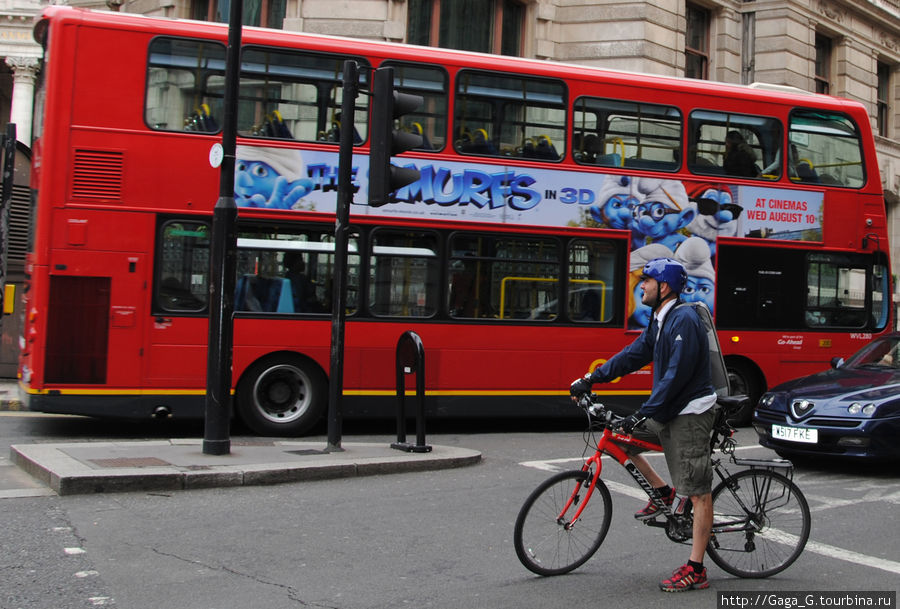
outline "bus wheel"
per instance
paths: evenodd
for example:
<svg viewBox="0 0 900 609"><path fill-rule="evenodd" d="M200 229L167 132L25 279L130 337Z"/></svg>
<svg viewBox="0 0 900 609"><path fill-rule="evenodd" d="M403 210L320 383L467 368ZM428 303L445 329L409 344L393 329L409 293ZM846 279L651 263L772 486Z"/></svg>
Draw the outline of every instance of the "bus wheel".
<svg viewBox="0 0 900 609"><path fill-rule="evenodd" d="M745 395L750 398L747 406L735 413L731 420L738 426L745 426L750 423L753 411L762 393L762 389L759 377L750 365L739 360L726 360L726 366L732 395Z"/></svg>
<svg viewBox="0 0 900 609"><path fill-rule="evenodd" d="M237 409L242 421L255 433L268 436L298 436L310 430L322 417L327 403L327 382L325 376L314 364L296 356L283 355L262 359L248 368L237 387Z"/></svg>

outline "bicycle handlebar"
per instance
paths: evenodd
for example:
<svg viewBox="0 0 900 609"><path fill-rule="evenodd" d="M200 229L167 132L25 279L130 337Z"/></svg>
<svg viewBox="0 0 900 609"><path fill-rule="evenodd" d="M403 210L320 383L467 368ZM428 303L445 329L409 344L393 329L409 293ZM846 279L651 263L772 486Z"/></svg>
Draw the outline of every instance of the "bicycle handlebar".
<svg viewBox="0 0 900 609"><path fill-rule="evenodd" d="M622 417L614 414L611 410L607 410L605 406L600 402L598 396L592 393L586 393L579 395L575 403L588 414L590 418L603 421L606 427L612 429L618 426L626 417Z"/></svg>

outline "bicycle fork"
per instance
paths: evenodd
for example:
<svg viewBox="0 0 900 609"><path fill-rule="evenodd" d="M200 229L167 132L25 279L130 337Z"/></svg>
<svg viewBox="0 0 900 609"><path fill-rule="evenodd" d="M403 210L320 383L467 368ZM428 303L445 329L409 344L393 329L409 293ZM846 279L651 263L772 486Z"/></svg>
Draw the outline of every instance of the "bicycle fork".
<svg viewBox="0 0 900 609"><path fill-rule="evenodd" d="M586 479L578 481L564 506L558 515L556 521L560 525L567 531L571 530L579 520L582 513L588 503L599 478L602 467L599 458L592 458L587 461L582 470L591 475ZM570 510L575 506L575 512L570 518L566 517ZM592 468L596 468L592 475L591 473Z"/></svg>

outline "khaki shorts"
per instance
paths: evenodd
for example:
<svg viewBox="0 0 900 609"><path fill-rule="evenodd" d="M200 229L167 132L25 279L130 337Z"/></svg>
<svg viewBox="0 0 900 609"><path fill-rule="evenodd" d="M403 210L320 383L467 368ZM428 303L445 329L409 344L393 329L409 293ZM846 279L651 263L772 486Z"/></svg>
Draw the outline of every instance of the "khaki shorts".
<svg viewBox="0 0 900 609"><path fill-rule="evenodd" d="M680 495L695 496L711 493L713 475L709 442L717 409L712 408L703 413L680 415L664 425L652 419L647 419L643 426L635 429L634 437L661 444L672 480L672 485ZM628 454L639 454L645 450L623 446Z"/></svg>

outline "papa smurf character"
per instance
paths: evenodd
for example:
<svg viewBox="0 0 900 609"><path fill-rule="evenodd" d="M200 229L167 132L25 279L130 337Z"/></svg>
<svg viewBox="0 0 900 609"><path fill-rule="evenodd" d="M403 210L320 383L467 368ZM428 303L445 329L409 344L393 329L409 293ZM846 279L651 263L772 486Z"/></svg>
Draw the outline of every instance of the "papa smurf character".
<svg viewBox="0 0 900 609"><path fill-rule="evenodd" d="M714 313L715 295L715 272L711 261L710 250L704 238L692 236L684 241L675 252L674 259L683 265L687 274L687 279L680 296L681 300L685 302L704 302L710 311Z"/></svg>
<svg viewBox="0 0 900 609"><path fill-rule="evenodd" d="M731 237L738 236L740 231L739 220L743 208L735 203L731 190L728 186L720 186L704 183L692 188L689 192L690 198L697 206L698 214L692 222L688 225L687 229L692 235L701 237L708 242L711 256L715 257L716 249L716 241L719 236Z"/></svg>
<svg viewBox="0 0 900 609"><path fill-rule="evenodd" d="M634 250L630 255L628 281L629 281L630 295L628 306L629 321L628 325L629 329L643 328L649 325L652 314L652 308L643 304L642 299L643 291L641 287L642 283L642 269L652 259L672 257L672 251L666 246L659 244L650 244Z"/></svg>
<svg viewBox="0 0 900 609"><path fill-rule="evenodd" d="M647 240L651 243L661 243L674 251L683 240L687 238L681 231L693 221L696 215L696 204L689 200L685 189L681 181L650 178L636 178L637 191L642 195L639 203L634 206L632 226L633 240L637 238Z"/></svg>
<svg viewBox="0 0 900 609"><path fill-rule="evenodd" d="M630 229L632 224L634 207L639 201L639 195L634 187L635 178L629 176L613 175L607 175L599 189L597 199L600 202L589 209L593 219L607 227L615 229ZM643 238L637 243L632 245L639 248L643 243Z"/></svg>
<svg viewBox="0 0 900 609"><path fill-rule="evenodd" d="M238 146L236 154L235 177L235 199L237 206L282 209L293 209L305 195L312 191L314 187L313 181L303 176L303 163L299 152L294 150L244 146Z"/></svg>

